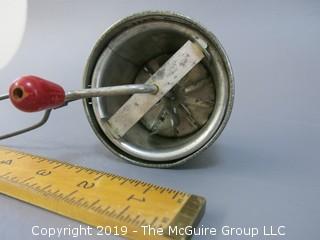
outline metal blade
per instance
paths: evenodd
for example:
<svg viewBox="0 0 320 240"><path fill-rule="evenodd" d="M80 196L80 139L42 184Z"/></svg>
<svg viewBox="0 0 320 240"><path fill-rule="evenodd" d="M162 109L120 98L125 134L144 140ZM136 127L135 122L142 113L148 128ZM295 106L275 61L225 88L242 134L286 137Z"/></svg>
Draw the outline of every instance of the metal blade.
<svg viewBox="0 0 320 240"><path fill-rule="evenodd" d="M120 138L124 136L128 130L138 122L150 109L154 105L167 93L196 65L205 57L200 47L190 41L187 41L158 71L153 74L145 84L154 84L158 86L159 90L156 94L135 94L130 98L128 100L107 122L115 138Z"/></svg>

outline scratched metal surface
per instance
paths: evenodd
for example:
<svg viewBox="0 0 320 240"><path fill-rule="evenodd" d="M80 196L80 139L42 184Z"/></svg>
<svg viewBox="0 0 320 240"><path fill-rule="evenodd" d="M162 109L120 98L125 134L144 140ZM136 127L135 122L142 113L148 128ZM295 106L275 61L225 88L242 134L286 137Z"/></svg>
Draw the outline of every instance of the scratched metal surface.
<svg viewBox="0 0 320 240"><path fill-rule="evenodd" d="M64 85L66 89L76 89L81 86L82 72L91 48L100 34L115 21L130 14L143 10L173 10L194 18L216 34L228 53L235 73L236 87L235 107L230 122L220 138L213 146L195 159L180 168L168 170L141 168L127 163L115 157L107 151L95 136L87 122L81 103L73 103L67 108L56 110L46 126L32 133L1 142L3 145L93 168L131 177L205 196L208 202L206 213L200 224L210 227L214 226L218 228L225 225L249 227L268 225L286 225L288 236L271 239L318 239L317 225L320 221L319 199L320 195L319 152L320 127L319 96L319 79L320 5L319 1L212 1L173 1L107 1L46 1L34 0L29 2L27 29L21 47L9 65L0 71L0 92L5 91L12 80L21 75L30 73L42 76ZM0 227L1 239L34 239L30 228L34 225L57 227L78 226L76 222L0 195ZM27 115L16 111L6 102L1 102L1 133L30 123L37 118L38 114ZM235 236L225 237L219 235L214 239L249 239ZM85 237L76 239L105 239L101 237ZM196 237L193 239L213 239L208 237ZM49 239L44 236L36 239Z"/></svg>

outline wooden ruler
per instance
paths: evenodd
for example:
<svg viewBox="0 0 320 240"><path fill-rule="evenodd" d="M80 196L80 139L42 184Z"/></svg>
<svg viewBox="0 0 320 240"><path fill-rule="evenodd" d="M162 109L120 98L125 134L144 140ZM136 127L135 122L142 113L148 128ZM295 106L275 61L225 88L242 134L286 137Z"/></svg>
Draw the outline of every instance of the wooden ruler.
<svg viewBox="0 0 320 240"><path fill-rule="evenodd" d="M195 227L203 214L205 205L205 199L201 197L144 182L94 170L62 162L28 154L5 148L0 148L0 192L4 194L87 224L93 226L105 227L109 231L124 238L133 239L187 239L191 236L183 235L183 229L189 227Z"/></svg>

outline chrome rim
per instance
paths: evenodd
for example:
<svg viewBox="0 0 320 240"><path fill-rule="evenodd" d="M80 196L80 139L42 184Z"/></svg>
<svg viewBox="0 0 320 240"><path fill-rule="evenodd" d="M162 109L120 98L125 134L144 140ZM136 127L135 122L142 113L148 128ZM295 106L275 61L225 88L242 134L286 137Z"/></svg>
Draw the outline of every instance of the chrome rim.
<svg viewBox="0 0 320 240"><path fill-rule="evenodd" d="M217 138L225 126L231 112L234 93L233 77L229 61L223 49L217 39L198 24L185 17L176 14L159 12L148 12L131 16L117 23L104 33L95 46L89 58L84 75L84 87L101 87L145 81L146 76L149 70L145 67L153 62L159 63L177 49L185 40L199 38L207 42L209 55L211 59L207 58L193 70L198 74L190 73L189 80L183 80L173 91L150 112L120 140L114 139L106 126L105 121L125 102L128 97L108 97L85 100L84 104L90 124L99 138L115 154L125 159L140 165L155 167L170 167L184 162L204 149ZM187 108L176 114L176 119L174 119L174 104L170 106L170 102L178 102L174 99L180 98L189 101ZM167 116L161 126L151 124L162 116L154 114L162 108L166 109ZM183 84L188 81L192 82L189 87L195 91L198 97L188 98L187 89ZM185 125L176 132L178 123ZM194 81L202 77L205 81Z"/></svg>

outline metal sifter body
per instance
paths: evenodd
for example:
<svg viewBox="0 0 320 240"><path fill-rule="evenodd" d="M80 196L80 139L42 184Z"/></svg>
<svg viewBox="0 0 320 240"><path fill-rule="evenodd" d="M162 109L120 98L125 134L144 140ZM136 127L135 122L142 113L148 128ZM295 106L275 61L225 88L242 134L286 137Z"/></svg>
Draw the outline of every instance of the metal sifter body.
<svg viewBox="0 0 320 240"><path fill-rule="evenodd" d="M206 148L217 139L228 121L232 108L234 96L234 85L231 67L225 52L215 36L200 25L186 17L172 13L162 12L143 12L126 18L111 26L99 39L93 49L87 63L83 78L83 89L65 92L63 88L56 84L35 76L24 76L17 80L10 86L9 94L1 95L0 100L10 99L13 105L25 112L45 111L41 121L32 126L15 132L0 136L0 140L18 135L42 126L48 119L52 110L65 106L72 101L83 99L85 111L92 128L102 143L116 155L132 163L143 166L165 168L182 164Z"/></svg>
<svg viewBox="0 0 320 240"><path fill-rule="evenodd" d="M83 88L95 88L120 84L143 83L174 53L188 40L197 40L206 44L205 58L190 71L181 81L144 115L142 119L135 126L131 128L123 138L115 139L110 132L110 126L104 124L105 119L111 117L129 97L125 96L108 97L91 99L84 99L84 106L89 121L98 138L116 155L135 164L154 167L169 167L183 163L210 145L220 134L227 122L231 112L234 94L233 76L229 61L224 50L214 35L198 24L188 18L176 14L160 12L145 12L128 17L115 24L103 34L96 44L88 60L83 79Z"/></svg>

